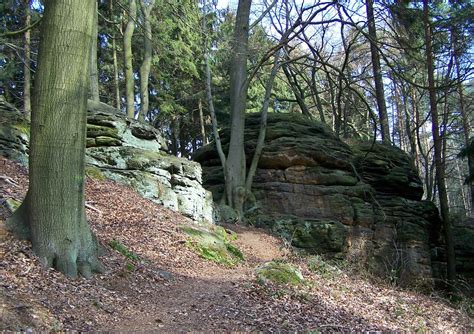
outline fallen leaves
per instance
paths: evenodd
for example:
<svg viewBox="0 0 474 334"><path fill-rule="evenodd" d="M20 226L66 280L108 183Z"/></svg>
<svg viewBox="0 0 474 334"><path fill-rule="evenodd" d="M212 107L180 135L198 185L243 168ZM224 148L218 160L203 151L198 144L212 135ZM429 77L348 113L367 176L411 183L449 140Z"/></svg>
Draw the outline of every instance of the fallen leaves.
<svg viewBox="0 0 474 334"><path fill-rule="evenodd" d="M343 270L336 275L320 274L311 271L305 258L292 255L278 239L257 229L231 225L226 228L237 234L236 243L247 260L233 268L224 267L202 259L185 245L187 238L177 227L183 224L193 224L189 219L144 199L130 189L112 182L87 180L88 221L107 253L101 259L107 273L88 279L69 280L52 269L44 270L33 253L28 242L17 240L0 228L0 330L14 330L57 331L61 330L142 332L155 331L176 332L191 331L244 331L285 332L414 331L461 332L473 327L470 318L442 301L428 296L375 283ZM297 287L256 284L254 269L261 264L281 257L300 269L308 284ZM0 198L15 198L21 200L26 193L28 182L26 170L18 165L0 157ZM120 252L108 246L113 239L124 246ZM4 220L8 213L0 208L0 220Z"/></svg>

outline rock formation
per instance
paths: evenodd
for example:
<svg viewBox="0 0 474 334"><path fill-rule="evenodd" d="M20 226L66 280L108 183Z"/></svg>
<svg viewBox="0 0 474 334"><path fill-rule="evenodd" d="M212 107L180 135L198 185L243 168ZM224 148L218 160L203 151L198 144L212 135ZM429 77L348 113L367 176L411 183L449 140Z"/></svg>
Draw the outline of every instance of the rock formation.
<svg viewBox="0 0 474 334"><path fill-rule="evenodd" d="M433 203L421 200L423 192L422 184L409 157L400 149L375 143L344 143L325 125L294 114L269 114L265 145L255 178L252 191L256 202L249 204L247 218L259 226L265 226L286 238L295 246L313 253L323 253L338 257L353 258L369 267L375 273L386 276L403 284L432 284L432 277L439 277L443 265L440 230L441 226L437 209ZM203 165L204 186L213 192L215 201L223 194L223 179L219 160L213 145L208 145L197 152L194 159ZM247 161L251 160L259 129L259 115L250 114L246 122L246 145ZM226 151L229 140L229 131L223 131L221 138Z"/></svg>
<svg viewBox="0 0 474 334"><path fill-rule="evenodd" d="M201 169L199 164L185 159L172 156L167 153L166 142L157 130L151 126L128 118L117 110L105 104L90 101L88 105L88 122L87 127L86 172L89 176L97 178L108 178L129 185L144 197L182 214L196 221L213 221L212 195L201 186ZM0 100L0 154L13 160L19 161L25 165L27 162L29 126L23 120L20 113L12 106Z"/></svg>
<svg viewBox="0 0 474 334"><path fill-rule="evenodd" d="M12 105L5 101L4 97L0 95L0 155L19 162L26 167L27 163L29 134L29 125L25 121L21 113Z"/></svg>

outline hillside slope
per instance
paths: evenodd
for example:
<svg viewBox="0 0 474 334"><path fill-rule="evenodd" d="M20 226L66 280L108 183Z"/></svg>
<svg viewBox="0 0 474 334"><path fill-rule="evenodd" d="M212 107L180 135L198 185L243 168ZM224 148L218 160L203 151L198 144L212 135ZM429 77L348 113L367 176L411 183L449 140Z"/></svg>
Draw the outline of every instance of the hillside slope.
<svg viewBox="0 0 474 334"><path fill-rule="evenodd" d="M33 254L29 242L15 240L4 228L0 228L0 330L28 330L129 331L161 331L165 332L202 331L317 331L424 330L460 332L473 330L472 319L461 310L453 308L440 299L409 291L397 290L381 283L374 283L346 268L327 263L316 257L309 259L289 251L281 241L256 229L233 225L225 227L237 234L235 243L244 254L246 261L234 267L226 267L200 258L189 246L189 239L177 226L183 224L192 224L189 219L141 197L130 189L110 181L87 180L88 219L107 253L101 259L108 272L89 279L69 280L53 270L43 270ZM279 259L298 267L305 278L305 284L301 286L258 285L255 275L255 268L272 259ZM0 199L15 198L21 200L27 189L27 171L17 164L0 157ZM6 220L8 210L0 209L0 220ZM115 250L120 248L125 256Z"/></svg>

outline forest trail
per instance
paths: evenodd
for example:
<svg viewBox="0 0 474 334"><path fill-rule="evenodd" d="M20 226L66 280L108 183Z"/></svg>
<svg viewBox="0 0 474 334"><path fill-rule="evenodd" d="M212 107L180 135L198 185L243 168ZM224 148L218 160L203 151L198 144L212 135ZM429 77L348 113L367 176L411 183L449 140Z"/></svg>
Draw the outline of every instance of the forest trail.
<svg viewBox="0 0 474 334"><path fill-rule="evenodd" d="M44 270L33 253L29 242L17 240L0 227L0 331L57 331L61 330L123 332L243 332L302 332L403 331L468 332L474 328L472 319L461 305L454 307L441 298L412 291L399 289L355 271L346 262L334 263L307 257L289 250L281 240L259 229L235 225L224 226L238 236L233 242L244 254L246 260L233 267L225 266L203 259L188 246L187 236L180 231L179 225L192 224L187 218L144 199L131 189L109 181L97 181L88 179L86 193L88 221L106 251L101 260L107 272L89 279L70 280L54 270ZM273 259L280 259L299 269L306 281L302 286L258 284L254 269ZM0 157L0 199L22 199L28 187L27 171L19 165ZM9 213L0 205L0 221L5 220ZM310 267L310 259L317 260Z"/></svg>
<svg viewBox="0 0 474 334"><path fill-rule="evenodd" d="M139 311L111 327L104 327L105 331L148 332L159 330L167 332L182 332L191 328L197 331L222 330L250 331L254 329L249 321L248 325L239 319L244 317L238 305L241 298L238 286L246 282L251 283L255 267L272 260L284 258L288 253L279 240L256 228L228 224L224 226L227 231L236 233L237 237L235 244L243 252L246 259L246 263L233 268L218 267L211 270L199 271L190 276L182 276L170 279L165 287L154 290L147 298L148 302L156 300L156 304L148 304L146 312Z"/></svg>

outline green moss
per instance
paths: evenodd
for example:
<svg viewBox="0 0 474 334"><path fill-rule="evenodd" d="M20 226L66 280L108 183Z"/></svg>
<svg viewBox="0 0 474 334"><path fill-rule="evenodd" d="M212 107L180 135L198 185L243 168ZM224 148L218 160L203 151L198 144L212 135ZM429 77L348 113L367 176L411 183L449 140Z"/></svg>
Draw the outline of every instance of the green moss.
<svg viewBox="0 0 474 334"><path fill-rule="evenodd" d="M95 142L97 146L120 146L122 143L119 139L107 136L98 136L95 138Z"/></svg>
<svg viewBox="0 0 474 334"><path fill-rule="evenodd" d="M28 138L30 135L30 126L26 123L20 123L16 124L12 125L13 126L11 127L16 129L27 136Z"/></svg>
<svg viewBox="0 0 474 334"><path fill-rule="evenodd" d="M101 181L107 180L106 179L106 178L99 168L91 166L88 166L85 168L85 172L88 177L94 180Z"/></svg>
<svg viewBox="0 0 474 334"><path fill-rule="evenodd" d="M258 281L263 284L269 282L279 284L299 285L303 283L304 279L300 271L292 266L290 264L278 261L269 262L258 268L256 272Z"/></svg>
<svg viewBox="0 0 474 334"><path fill-rule="evenodd" d="M16 211L21 204L22 202L17 200L13 198L7 198L4 202L6 209L12 213Z"/></svg>
<svg viewBox="0 0 474 334"><path fill-rule="evenodd" d="M114 239L109 242L109 246L124 256L128 259L134 261L138 261L141 259L138 255L127 249L125 245L124 245L119 241L115 239Z"/></svg>
<svg viewBox="0 0 474 334"><path fill-rule="evenodd" d="M244 257L240 250L230 242L231 237L222 227L210 225L192 226L184 225L180 227L181 231L188 235L189 237L187 244L188 246L204 259L228 266L233 266L244 260Z"/></svg>
<svg viewBox="0 0 474 334"><path fill-rule="evenodd" d="M103 126L91 124L87 124L87 137L92 137L105 136L109 137L118 138L119 140L118 129L113 127Z"/></svg>

